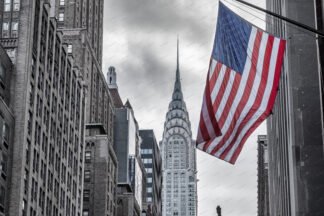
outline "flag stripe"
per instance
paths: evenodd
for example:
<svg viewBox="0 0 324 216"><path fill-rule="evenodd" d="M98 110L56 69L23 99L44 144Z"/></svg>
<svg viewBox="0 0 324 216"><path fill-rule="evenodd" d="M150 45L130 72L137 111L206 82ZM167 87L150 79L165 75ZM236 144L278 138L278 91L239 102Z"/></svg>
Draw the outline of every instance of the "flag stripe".
<svg viewBox="0 0 324 216"><path fill-rule="evenodd" d="M269 115L274 103L274 99L277 92L277 90L279 83L280 74L283 57L284 53L285 45L286 41L280 39L277 57L273 86L267 108L263 114L258 121L256 121L249 131L245 135L241 141L238 148L235 152L230 161L233 165L236 161L240 152L241 152L243 146L246 140L250 135L262 122L265 118ZM270 67L276 63L274 62L270 63ZM276 37L275 42L279 40Z"/></svg>
<svg viewBox="0 0 324 216"><path fill-rule="evenodd" d="M222 65L219 72L218 77L211 93L211 101L214 102L218 93L224 78L226 70L226 66L224 65Z"/></svg>
<svg viewBox="0 0 324 216"><path fill-rule="evenodd" d="M279 83L280 71L275 68L276 62L280 54L280 40L276 38L274 41L271 56L269 71L269 77L263 98L261 105L259 109L248 123L248 125L244 128L245 130L241 132L240 136L236 143L234 147L231 151L226 159L231 163L235 162L246 140L253 131L266 119L270 112L269 108L268 110L270 100L270 96L272 93L277 91L277 87Z"/></svg>
<svg viewBox="0 0 324 216"><path fill-rule="evenodd" d="M216 79L217 80L222 67L222 64L219 62L213 61L213 63L212 63L210 71L212 71L212 75L213 74L210 79L209 84L211 90L213 89L216 83ZM216 64L213 64L214 63Z"/></svg>
<svg viewBox="0 0 324 216"><path fill-rule="evenodd" d="M224 94L227 88L232 85L235 73L236 72L232 72L230 68L226 67L225 72L224 78L223 80L218 91L218 93L215 99L215 101L213 101L213 110L216 112L221 104L222 100L224 100L225 96ZM216 115L216 119L218 120L217 113Z"/></svg>
<svg viewBox="0 0 324 216"><path fill-rule="evenodd" d="M208 108L206 102L206 93L204 94L203 107L203 113L202 111L204 120L207 130L207 131L209 135L209 137L215 137L216 135L214 131L213 124L211 121L210 117L210 113L208 112Z"/></svg>
<svg viewBox="0 0 324 216"><path fill-rule="evenodd" d="M201 133L202 136L204 140L209 140L210 138L205 124L203 116L203 111L201 111L200 121L199 125Z"/></svg>
<svg viewBox="0 0 324 216"><path fill-rule="evenodd" d="M240 125L236 133L234 138L231 142L230 144L220 156L221 159L224 159L226 157L225 161L229 161L232 155L231 153L229 154L227 153L231 150L232 154L235 149L233 148L232 148L237 140L238 137L242 130L245 126L251 119L253 115L257 112L260 107L264 94L268 79L269 67L269 65L271 54L273 42L273 36L269 36L265 53L262 72L261 80L255 99L253 106L249 109L249 111Z"/></svg>

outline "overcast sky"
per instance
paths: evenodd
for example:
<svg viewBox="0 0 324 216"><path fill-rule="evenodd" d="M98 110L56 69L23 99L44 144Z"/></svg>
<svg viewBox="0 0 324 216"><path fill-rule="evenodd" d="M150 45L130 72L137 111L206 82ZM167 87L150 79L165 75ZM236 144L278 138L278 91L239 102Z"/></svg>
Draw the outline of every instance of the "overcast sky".
<svg viewBox="0 0 324 216"><path fill-rule="evenodd" d="M124 102L129 99L133 107L140 129L154 129L157 141L161 140L167 107L171 99L175 77L176 65L176 46L177 34L180 39L180 70L184 97L190 117L194 140L196 137L203 92L216 27L218 4L218 0L105 0L104 36L103 53L103 70L105 74L109 66L115 66L117 73L117 82L120 94ZM252 216L257 215L257 135L266 133L266 127L263 123L251 136L247 141L239 158L234 166L197 150L198 181L198 216L209 216L216 215L216 206L221 205L223 216ZM264 15L232 2L228 0L223 2L250 22L262 28L264 27ZM249 0L259 6L264 7L264 0Z"/></svg>

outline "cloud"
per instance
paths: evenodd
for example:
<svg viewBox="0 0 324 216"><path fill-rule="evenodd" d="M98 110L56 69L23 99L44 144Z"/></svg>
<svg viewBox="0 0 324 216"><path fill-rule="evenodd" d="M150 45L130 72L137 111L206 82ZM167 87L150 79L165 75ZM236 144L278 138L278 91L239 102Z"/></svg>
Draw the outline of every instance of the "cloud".
<svg viewBox="0 0 324 216"><path fill-rule="evenodd" d="M133 32L145 32L149 33L156 32L160 34L178 34L187 35L193 42L204 38L206 39L210 36L206 33L210 32L208 25L204 25L205 19L197 19L197 14L200 14L198 8L193 6L193 1L178 1L156 0L135 0L131 1L123 0L117 1L108 1L106 7L107 7L114 11L114 14L119 14L119 18L115 25L111 26L112 29L121 29ZM106 20L115 19L112 14L108 12L106 16Z"/></svg>

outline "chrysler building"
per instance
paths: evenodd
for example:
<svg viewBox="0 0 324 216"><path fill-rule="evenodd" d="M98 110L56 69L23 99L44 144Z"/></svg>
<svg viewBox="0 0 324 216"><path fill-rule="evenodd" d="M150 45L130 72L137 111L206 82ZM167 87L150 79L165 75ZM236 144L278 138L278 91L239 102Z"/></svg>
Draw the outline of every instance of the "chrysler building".
<svg viewBox="0 0 324 216"><path fill-rule="evenodd" d="M179 63L179 42L177 45L177 61L176 78L172 98L166 116L162 141L160 142L160 146L163 156L163 191L162 195L163 203L163 216L182 216L197 215L197 189L196 166L195 142L192 138L191 126L190 124L189 117L183 97L181 86Z"/></svg>

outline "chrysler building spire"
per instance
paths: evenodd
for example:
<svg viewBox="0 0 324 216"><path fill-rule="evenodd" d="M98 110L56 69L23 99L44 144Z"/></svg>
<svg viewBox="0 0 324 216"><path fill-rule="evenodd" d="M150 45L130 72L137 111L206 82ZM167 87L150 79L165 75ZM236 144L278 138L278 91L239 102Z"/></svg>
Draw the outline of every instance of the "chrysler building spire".
<svg viewBox="0 0 324 216"><path fill-rule="evenodd" d="M160 148L162 152L163 162L163 198L163 216L175 215L182 216L192 215L197 216L197 194L195 142L192 138L191 125L189 119L189 115L187 111L182 92L181 87L179 57L179 39L177 42L177 62L175 83L171 101L166 116L162 141L160 143Z"/></svg>
<svg viewBox="0 0 324 216"><path fill-rule="evenodd" d="M180 72L179 65L179 38L177 41L177 64L176 73L176 77L173 94L172 97L172 101L171 101L169 106L169 110L175 109L176 108L181 109L186 111L186 106L183 100L183 96L181 88Z"/></svg>

